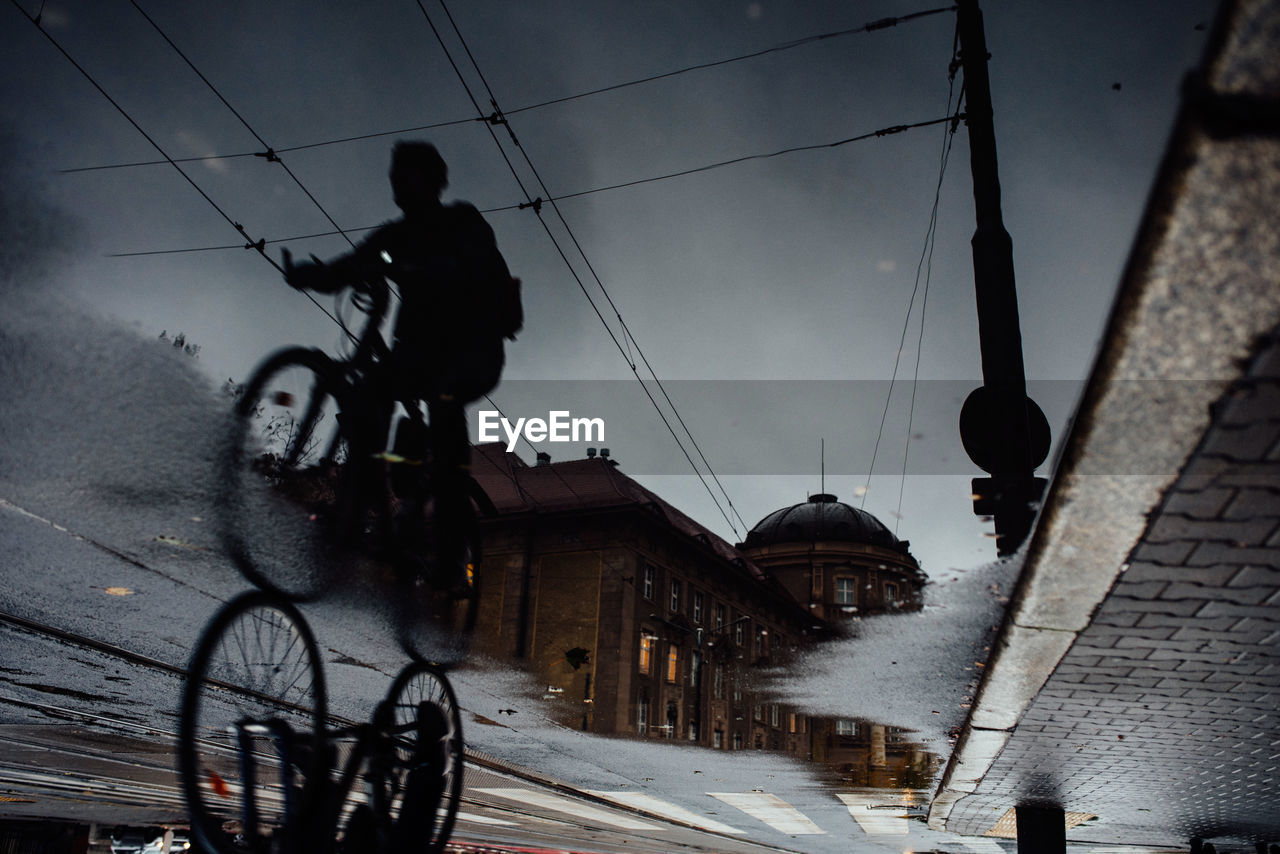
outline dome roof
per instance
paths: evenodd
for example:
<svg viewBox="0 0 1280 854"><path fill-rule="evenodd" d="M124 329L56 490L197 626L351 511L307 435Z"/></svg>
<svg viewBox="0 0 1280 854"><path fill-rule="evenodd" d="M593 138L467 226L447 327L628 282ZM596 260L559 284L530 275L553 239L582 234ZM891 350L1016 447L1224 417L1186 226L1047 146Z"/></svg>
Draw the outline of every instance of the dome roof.
<svg viewBox="0 0 1280 854"><path fill-rule="evenodd" d="M869 513L838 501L835 495L820 493L809 497L806 502L778 510L768 515L752 528L741 546L748 549L783 543L830 541L855 543L882 547L905 553L908 545L905 541L900 541L875 517Z"/></svg>

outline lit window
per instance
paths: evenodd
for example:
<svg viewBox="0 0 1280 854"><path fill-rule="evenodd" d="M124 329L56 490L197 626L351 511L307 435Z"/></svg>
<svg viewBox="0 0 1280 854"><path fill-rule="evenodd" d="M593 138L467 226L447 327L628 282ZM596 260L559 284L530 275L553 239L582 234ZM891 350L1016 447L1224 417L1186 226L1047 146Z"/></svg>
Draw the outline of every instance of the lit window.
<svg viewBox="0 0 1280 854"><path fill-rule="evenodd" d="M654 595L655 569L652 565L647 564L644 566L643 579L643 597L648 600L652 600Z"/></svg>
<svg viewBox="0 0 1280 854"><path fill-rule="evenodd" d="M701 624L703 617L703 594L699 591L694 591L692 597L693 621L697 624Z"/></svg>
<svg viewBox="0 0 1280 854"><path fill-rule="evenodd" d="M653 648L654 644L654 636L642 633L640 638L639 657L639 671L644 674L651 674Z"/></svg>
<svg viewBox="0 0 1280 854"><path fill-rule="evenodd" d="M669 647L666 675L666 681L673 684L677 682L679 674L679 659L678 648L673 645Z"/></svg>
<svg viewBox="0 0 1280 854"><path fill-rule="evenodd" d="M835 603L839 605L847 605L851 606L857 604L857 598L856 579L848 577L835 578Z"/></svg>

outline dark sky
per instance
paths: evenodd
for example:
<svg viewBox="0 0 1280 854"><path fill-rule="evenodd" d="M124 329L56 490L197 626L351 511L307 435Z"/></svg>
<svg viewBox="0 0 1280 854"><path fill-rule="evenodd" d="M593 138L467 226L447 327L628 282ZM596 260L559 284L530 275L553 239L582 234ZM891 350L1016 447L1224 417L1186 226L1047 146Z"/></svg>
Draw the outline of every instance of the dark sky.
<svg viewBox="0 0 1280 854"><path fill-rule="evenodd" d="M731 541L768 512L819 490L819 444L826 440L826 489L857 503L876 449L866 508L899 530L931 572L987 561L995 551L969 507L969 465L955 437L959 400L980 378L969 244L973 223L967 140L962 126L939 184L945 125L771 157L567 199L541 213L510 209L530 196L562 196L947 116L954 15L945 12L870 33L838 35L748 59L533 109L523 107L937 7L903 2L452 2L459 38L438 0L378 0L359 4L21 1L47 31L170 156L248 155L182 165L189 178L253 237L274 241L333 230L326 213L353 237L396 214L384 176L393 135L300 149L282 157L324 213L280 166L249 154L264 148L169 45L167 35L270 147L281 149L441 123L447 126L402 135L434 140L452 167L447 197L470 200L487 213L513 271L524 280L527 320L493 400L515 418L563 408L607 420L606 443L626 470ZM1202 0L1022 3L984 2L1006 224L1014 242L1027 371L1059 437L1086 374L1177 106L1180 78L1197 60L1215 4ZM237 245L244 241L170 164L61 174L60 170L158 159L157 151L14 6L4 9L2 119L33 182L77 222L71 257L27 288L69 290L149 337L180 330L202 347L199 360L213 381L244 377L261 355L286 342L336 348L337 326L289 288L259 255L238 248L124 257L107 255ZM717 510L640 389L596 309L633 360L643 352L712 465L736 509ZM450 57L487 113L491 89L522 146L480 122ZM335 255L349 244L335 236L286 241L296 254ZM916 280L938 187L937 229L926 276ZM896 363L897 385L878 449L875 441ZM580 455L582 447L549 446L555 458ZM921 384L908 428L916 359Z"/></svg>

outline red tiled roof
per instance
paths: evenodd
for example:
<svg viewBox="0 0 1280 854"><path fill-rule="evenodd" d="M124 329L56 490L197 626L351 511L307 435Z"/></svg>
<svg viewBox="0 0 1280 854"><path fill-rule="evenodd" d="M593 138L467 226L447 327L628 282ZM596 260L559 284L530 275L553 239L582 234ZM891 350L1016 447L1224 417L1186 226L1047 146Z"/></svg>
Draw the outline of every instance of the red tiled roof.
<svg viewBox="0 0 1280 854"><path fill-rule="evenodd" d="M758 581L766 583L772 581L763 571L729 543L620 471L615 462L605 458L583 458L531 467L499 442L473 446L472 474L501 514L535 511L541 512L628 506L635 506L656 514L682 534L701 543L722 559L738 566Z"/></svg>

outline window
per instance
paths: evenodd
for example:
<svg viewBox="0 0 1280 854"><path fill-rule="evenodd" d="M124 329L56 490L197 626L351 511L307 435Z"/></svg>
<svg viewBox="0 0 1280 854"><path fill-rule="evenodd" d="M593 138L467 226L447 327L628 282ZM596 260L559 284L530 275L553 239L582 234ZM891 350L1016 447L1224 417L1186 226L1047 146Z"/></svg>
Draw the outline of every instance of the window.
<svg viewBox="0 0 1280 854"><path fill-rule="evenodd" d="M692 598L692 615L694 623L701 624L703 617L703 593L700 591L693 591Z"/></svg>
<svg viewBox="0 0 1280 854"><path fill-rule="evenodd" d="M725 622L725 605L718 603L716 603L713 608L713 626L715 629L719 629L723 627Z"/></svg>
<svg viewBox="0 0 1280 854"><path fill-rule="evenodd" d="M671 593L669 610L673 613L679 613L681 602L681 581L673 579L670 586Z"/></svg>
<svg viewBox="0 0 1280 854"><path fill-rule="evenodd" d="M642 594L645 599L652 600L654 596L655 574L656 576L655 568L649 564L645 564L643 571L643 579Z"/></svg>
<svg viewBox="0 0 1280 854"><path fill-rule="evenodd" d="M755 655L758 657L767 657L769 654L768 641L768 629L764 626L757 626L755 634Z"/></svg>
<svg viewBox="0 0 1280 854"><path fill-rule="evenodd" d="M724 676L724 668L722 664L717 664L714 671L713 680L713 699L723 700L725 695Z"/></svg>
<svg viewBox="0 0 1280 854"><path fill-rule="evenodd" d="M743 747L743 736L741 732L734 732L732 740L734 750L741 750Z"/></svg>
<svg viewBox="0 0 1280 854"><path fill-rule="evenodd" d="M779 727L779 706L773 703L770 707L770 724L774 727Z"/></svg>
<svg viewBox="0 0 1280 854"><path fill-rule="evenodd" d="M845 719L836 720L836 735L846 737L856 737L859 733L859 729L857 721Z"/></svg>
<svg viewBox="0 0 1280 854"><path fill-rule="evenodd" d="M886 605L894 606L899 604L899 587L897 583L893 582L884 582L884 598Z"/></svg>
<svg viewBox="0 0 1280 854"><path fill-rule="evenodd" d="M763 706L760 704L754 704L752 712L753 719L757 721L763 721Z"/></svg>
<svg viewBox="0 0 1280 854"><path fill-rule="evenodd" d="M668 654L666 676L666 681L673 684L677 682L679 677L679 649L674 645L670 645Z"/></svg>
<svg viewBox="0 0 1280 854"><path fill-rule="evenodd" d="M717 749L722 749L724 745L724 734L722 730L716 729L713 733L713 747Z"/></svg>
<svg viewBox="0 0 1280 854"><path fill-rule="evenodd" d="M744 624L748 621L742 620L735 623L734 630L734 636L736 645L743 646L744 642Z"/></svg>
<svg viewBox="0 0 1280 854"><path fill-rule="evenodd" d="M648 722L648 699L646 694L642 693L637 706L637 732L642 735L647 734Z"/></svg>
<svg viewBox="0 0 1280 854"><path fill-rule="evenodd" d="M640 637L639 656L639 671L643 674L647 675L651 673L653 649L655 637L652 635L642 632Z"/></svg>
<svg viewBox="0 0 1280 854"><path fill-rule="evenodd" d="M857 579L849 577L839 577L835 579L835 603L839 605L844 605L853 606L857 604Z"/></svg>
<svg viewBox="0 0 1280 854"><path fill-rule="evenodd" d="M811 594L813 598L822 598L823 594L823 565L819 564L813 566L811 576Z"/></svg>

